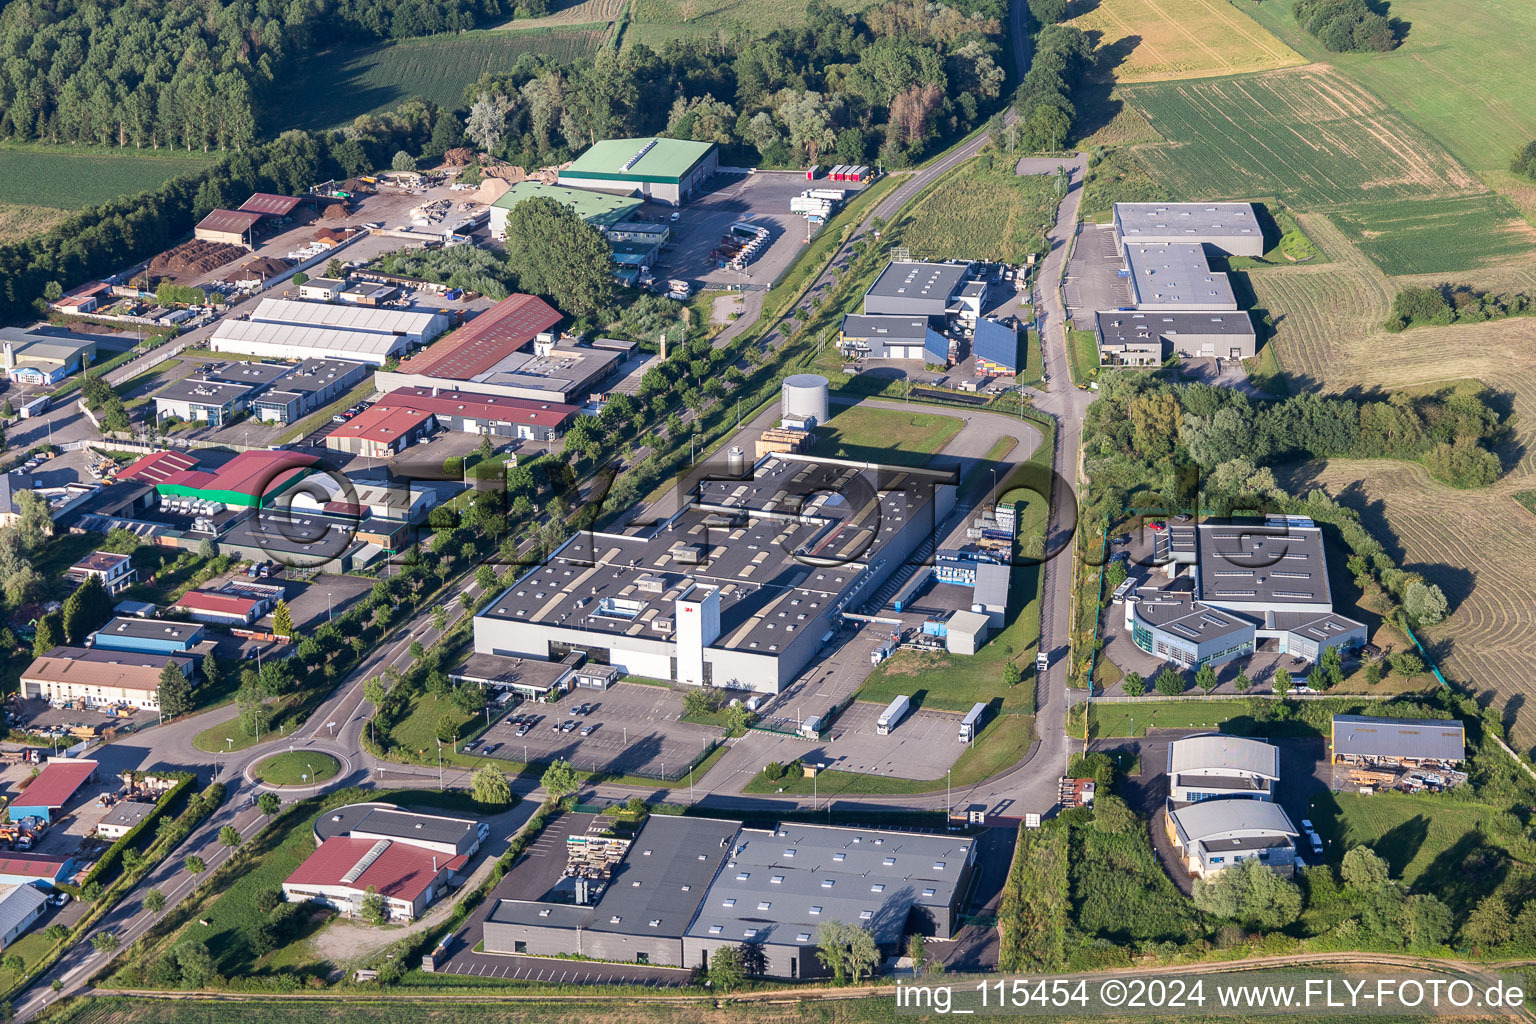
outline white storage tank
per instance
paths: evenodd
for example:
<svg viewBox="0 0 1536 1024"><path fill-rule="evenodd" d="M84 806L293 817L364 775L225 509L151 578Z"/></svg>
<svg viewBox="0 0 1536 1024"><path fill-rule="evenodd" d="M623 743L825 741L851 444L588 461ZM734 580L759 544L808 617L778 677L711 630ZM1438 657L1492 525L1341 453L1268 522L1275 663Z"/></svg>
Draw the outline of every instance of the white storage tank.
<svg viewBox="0 0 1536 1024"><path fill-rule="evenodd" d="M826 423L829 418L829 384L826 377L815 374L796 374L788 377L783 381L781 413L783 418L796 419L812 418L818 424Z"/></svg>

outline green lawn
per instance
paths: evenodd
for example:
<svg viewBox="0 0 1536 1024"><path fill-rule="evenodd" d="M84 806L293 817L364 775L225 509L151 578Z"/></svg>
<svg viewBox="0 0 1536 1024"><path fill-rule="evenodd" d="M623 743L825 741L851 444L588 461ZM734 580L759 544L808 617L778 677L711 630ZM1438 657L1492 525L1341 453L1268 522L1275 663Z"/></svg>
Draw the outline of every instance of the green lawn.
<svg viewBox="0 0 1536 1024"><path fill-rule="evenodd" d="M998 701L1004 714L1031 714L1035 709L1034 656L1039 637L1039 566L1020 564L1012 568L1010 610L1019 609L1001 631L973 656L920 652L900 652L887 659L872 672L858 692L858 699L884 705L901 693L912 696L915 705L965 713L976 703ZM1004 493L1021 503L1019 514L1019 536L1022 540L1043 530L1048 510L1046 497L1023 491L1008 491ZM1003 681L1003 665L1012 659L1021 670L1020 682L1011 686ZM1052 445L1048 437L1030 460L1049 457Z"/></svg>
<svg viewBox="0 0 1536 1024"><path fill-rule="evenodd" d="M810 452L815 455L911 466L925 465L929 456L941 450L961 429L964 421L956 417L928 412L910 412L853 405L840 407L827 422L815 428L818 439Z"/></svg>
<svg viewBox="0 0 1536 1024"><path fill-rule="evenodd" d="M743 791L750 794L773 794L781 791L787 794L808 795L815 793L829 798L844 795L892 795L926 793L945 788L946 780L951 787L970 786L1005 771L1023 758L1034 738L1034 715L1004 714L991 719L979 737L957 759L949 775L925 781L836 770L822 771L816 781L799 774L772 782L760 774L747 784Z"/></svg>
<svg viewBox="0 0 1536 1024"><path fill-rule="evenodd" d="M199 172L207 164L218 158L218 154L190 153L171 150L145 151L112 148L0 144L0 202L71 210L156 188L172 177Z"/></svg>
<svg viewBox="0 0 1536 1024"><path fill-rule="evenodd" d="M295 750L274 755L262 761L256 766L254 773L258 779L271 785L286 786L312 785L334 777L341 769L340 761L330 755L316 751L303 751Z"/></svg>
<svg viewBox="0 0 1536 1024"><path fill-rule="evenodd" d="M1247 702L1227 699L1192 699L1178 701L1155 701L1140 703L1114 703L1094 702L1093 707L1096 725L1094 736L1098 738L1113 738L1145 735L1148 728L1214 728L1231 718L1249 715Z"/></svg>
<svg viewBox="0 0 1536 1024"><path fill-rule="evenodd" d="M892 243L908 247L914 257L938 260L958 258L977 260L1001 260L1021 265L1029 254L1043 252L1045 230L1054 222L1059 201L1052 176L1016 176L1008 169L988 167L986 157L966 162L938 179L915 203L908 205L891 225Z"/></svg>
<svg viewBox="0 0 1536 1024"><path fill-rule="evenodd" d="M1260 257L1231 256L1226 261L1228 270L1237 271L1255 270L1278 266L1289 266L1300 264L1312 266L1330 262L1327 256L1305 232L1291 212L1272 204L1268 210L1274 220L1278 233L1273 246Z"/></svg>
<svg viewBox="0 0 1536 1024"><path fill-rule="evenodd" d="M1314 804L1313 821L1329 845L1329 856L1336 859L1353 846L1368 845L1389 862L1393 875L1402 877L1409 886L1421 883L1421 889L1437 893L1456 884L1456 870L1469 850L1483 845L1494 831L1493 820L1498 812L1490 806L1435 794L1382 793L1368 796L1342 793L1322 795Z"/></svg>
<svg viewBox="0 0 1536 1024"><path fill-rule="evenodd" d="M1097 344L1097 335L1096 330L1070 329L1068 339L1068 349L1070 369L1074 384L1088 382L1097 376L1099 365L1099 354Z"/></svg>
<svg viewBox="0 0 1536 1024"><path fill-rule="evenodd" d="M1536 490L1526 490L1515 493L1513 497L1520 505L1536 515Z"/></svg>

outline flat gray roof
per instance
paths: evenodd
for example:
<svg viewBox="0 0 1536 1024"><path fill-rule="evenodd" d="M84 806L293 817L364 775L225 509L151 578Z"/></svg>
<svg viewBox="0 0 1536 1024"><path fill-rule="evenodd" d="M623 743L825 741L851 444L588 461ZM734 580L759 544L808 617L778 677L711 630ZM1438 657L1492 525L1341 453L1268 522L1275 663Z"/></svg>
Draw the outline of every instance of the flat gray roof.
<svg viewBox="0 0 1536 1024"><path fill-rule="evenodd" d="M486 923L557 928L572 930L587 927L594 914L594 906L501 898L486 919Z"/></svg>
<svg viewBox="0 0 1536 1024"><path fill-rule="evenodd" d="M929 327L928 317L919 315L878 315L849 314L844 317L841 330L844 335L857 338L876 338L884 340L922 343L926 338Z"/></svg>
<svg viewBox="0 0 1536 1024"><path fill-rule="evenodd" d="M171 642L186 642L204 631L203 625L195 622L171 621L130 617L115 617L97 630L95 634L108 637L122 637Z"/></svg>
<svg viewBox="0 0 1536 1024"><path fill-rule="evenodd" d="M252 385L206 381L193 378L175 382L153 395L156 400L186 402L199 405L218 406L241 399L253 390Z"/></svg>
<svg viewBox="0 0 1536 1024"><path fill-rule="evenodd" d="M979 561L976 565L976 580L973 592L974 602L1002 607L1007 605L1011 576L1011 566L1004 564Z"/></svg>
<svg viewBox="0 0 1536 1024"><path fill-rule="evenodd" d="M476 653L448 672L450 679L467 681L494 686L520 686L539 691L551 689L571 671L568 666L557 663L532 659Z"/></svg>
<svg viewBox="0 0 1536 1024"><path fill-rule="evenodd" d="M132 827L154 812L157 804L148 802L123 801L111 808L100 820L99 824Z"/></svg>
<svg viewBox="0 0 1536 1024"><path fill-rule="evenodd" d="M1135 591L1137 616L1165 631L1192 643L1200 644L1252 628L1252 623L1238 616L1199 604L1194 599L1192 594L1186 591L1170 591L1144 587Z"/></svg>
<svg viewBox="0 0 1536 1024"><path fill-rule="evenodd" d="M1335 755L1375 756L1458 761L1465 759L1465 736L1462 721L1451 719L1406 719L1343 715L1335 715L1333 719L1333 750Z"/></svg>
<svg viewBox="0 0 1536 1024"><path fill-rule="evenodd" d="M680 938L684 934L728 854L741 823L715 819L653 814L646 820L600 898L587 928L593 931Z"/></svg>
<svg viewBox="0 0 1536 1024"><path fill-rule="evenodd" d="M931 481L952 479L952 474L847 464L786 455L767 458L748 480L710 480L701 485L697 505L651 536L581 532L546 561L503 590L480 615L484 617L556 625L608 634L671 638L675 601L694 585L716 587L721 593L721 635L713 646L774 654L785 648L861 578L881 542L931 506ZM736 525L721 525L727 515L736 515Z"/></svg>
<svg viewBox="0 0 1536 1024"><path fill-rule="evenodd" d="M1183 236L1193 241L1236 237L1249 238L1263 236L1252 203L1230 202L1196 202L1192 203L1115 203L1114 215L1121 234L1128 242L1141 238L1166 238L1170 236Z"/></svg>
<svg viewBox="0 0 1536 1024"><path fill-rule="evenodd" d="M1281 524L1257 521L1235 520L1203 523L1199 526L1199 575L1201 600L1219 603L1230 602L1282 607L1288 604L1328 604L1331 600L1321 531L1315 525Z"/></svg>
<svg viewBox="0 0 1536 1024"><path fill-rule="evenodd" d="M1113 310L1097 312L1096 323L1103 345L1115 345L1159 343L1166 337L1176 335L1214 335L1232 337L1255 337L1255 329L1247 311L1133 311Z"/></svg>
<svg viewBox="0 0 1536 1024"><path fill-rule="evenodd" d="M1218 309L1236 308L1236 299L1227 275L1211 269L1202 245L1198 243L1156 243L1152 244L1126 244L1126 263L1130 270L1133 296L1140 307L1173 306Z"/></svg>
<svg viewBox="0 0 1536 1024"><path fill-rule="evenodd" d="M866 295L908 299L932 299L946 301L957 289L969 272L969 263L932 263L916 261L891 261L867 291Z"/></svg>
<svg viewBox="0 0 1536 1024"><path fill-rule="evenodd" d="M380 836L408 843L412 841L438 843L468 847L477 837L477 822L471 819L450 817L404 810L392 805L372 802L346 805L323 813L316 821L315 831L322 839L357 832Z"/></svg>
<svg viewBox="0 0 1536 1024"><path fill-rule="evenodd" d="M295 366L286 367L290 371L282 377L280 383L282 392L304 394L322 390L339 380L343 380L365 369L365 364L353 361L319 358L309 358ZM372 373L372 367L366 367L368 372Z"/></svg>
<svg viewBox="0 0 1536 1024"><path fill-rule="evenodd" d="M804 947L813 947L817 928L823 921L833 920L869 928L883 946L899 941L913 907L949 908L976 840L935 834L783 823L771 831L742 829L725 865L719 872L688 934L694 937Z"/></svg>
<svg viewBox="0 0 1536 1024"><path fill-rule="evenodd" d="M236 361L224 365L207 367L198 374L202 379L224 383L242 384L258 387L268 384L291 373L295 368L293 364L250 361Z"/></svg>

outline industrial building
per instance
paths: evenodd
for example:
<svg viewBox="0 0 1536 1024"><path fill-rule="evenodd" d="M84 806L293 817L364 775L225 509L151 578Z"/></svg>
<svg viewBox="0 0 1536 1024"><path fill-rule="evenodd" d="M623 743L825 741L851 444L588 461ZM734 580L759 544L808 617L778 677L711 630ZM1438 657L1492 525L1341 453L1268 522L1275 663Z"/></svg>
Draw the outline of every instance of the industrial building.
<svg viewBox="0 0 1536 1024"><path fill-rule="evenodd" d="M738 478L712 479L698 484L686 505L654 530L641 534L580 533L490 601L474 620L474 650L480 653L559 660L572 650L585 652L591 662L615 665L630 674L681 682L775 693L798 675L834 633L845 610L852 610L881 587L942 524L955 504L955 473L772 453Z"/></svg>
<svg viewBox="0 0 1536 1024"><path fill-rule="evenodd" d="M221 383L193 378L172 382L154 396L156 420L176 420L205 423L212 427L221 427L232 422L238 412L243 411L252 389L245 385Z"/></svg>
<svg viewBox="0 0 1536 1024"><path fill-rule="evenodd" d="M1210 256L1262 255L1264 242L1254 206L1246 203L1183 203L1153 204L1117 203L1114 209L1115 243L1123 258L1130 294L1130 308L1097 312L1095 323L1101 366L1157 366L1171 355L1192 358L1243 359L1256 355L1256 335L1248 313L1240 309L1228 275L1211 268Z"/></svg>
<svg viewBox="0 0 1536 1024"><path fill-rule="evenodd" d="M36 335L17 328L0 328L0 348L7 377L13 383L37 385L56 384L94 361L97 350L95 342L74 338Z"/></svg>
<svg viewBox="0 0 1536 1024"><path fill-rule="evenodd" d="M362 362L334 359L305 359L249 403L254 416L264 422L290 424L340 398L362 383L371 371Z"/></svg>
<svg viewBox="0 0 1536 1024"><path fill-rule="evenodd" d="M55 705L75 701L90 707L110 707L125 704L142 709L158 710L160 677L167 664L175 663L190 681L196 675L196 659L190 656L62 646L53 648L34 660L20 675L20 691L24 698L43 699Z"/></svg>
<svg viewBox="0 0 1536 1024"><path fill-rule="evenodd" d="M531 700L542 700L552 692L559 692L570 689L576 683L575 676L588 673L585 669L578 671L572 667L576 659L565 659L558 663L522 658L510 658L484 654L472 654L457 666L449 670L448 677L452 683L470 683L501 692L509 691Z"/></svg>
<svg viewBox="0 0 1536 1024"><path fill-rule="evenodd" d="M16 821L28 817L37 817L48 823L54 822L81 786L95 778L98 764L93 760L51 757L40 772L22 792L17 795L8 808L10 819Z"/></svg>
<svg viewBox="0 0 1536 1024"><path fill-rule="evenodd" d="M1170 355L1189 357L1212 357L1224 354L1224 358L1246 359L1256 355L1257 338L1250 315L1246 312L1199 312L1177 311L1151 312L1116 310L1096 313L1096 327L1102 364L1118 366L1159 366Z"/></svg>
<svg viewBox="0 0 1536 1024"><path fill-rule="evenodd" d="M1280 652L1315 662L1326 648L1352 649L1366 643L1365 625L1333 612L1321 531L1309 518L1283 515L1260 520L1231 520L1169 525L1154 543L1154 558L1169 578L1165 585L1141 587L1125 598L1125 624L1138 648L1152 655L1184 666L1217 665L1252 652L1260 641L1274 640Z"/></svg>
<svg viewBox="0 0 1536 1024"><path fill-rule="evenodd" d="M99 837L114 840L120 838L139 824L155 811L156 804L148 802L124 801L115 805L97 823L96 832Z"/></svg>
<svg viewBox="0 0 1536 1024"><path fill-rule="evenodd" d="M436 419L438 427L451 431L487 435L500 438L556 441L580 412L580 407L554 402L537 402L491 395L423 387L406 387L389 392L375 407L416 410L431 413Z"/></svg>
<svg viewBox="0 0 1536 1024"><path fill-rule="evenodd" d="M591 146L569 165L558 172L558 185L632 195L676 206L692 198L718 170L718 153L715 144L686 140L655 137L603 140Z"/></svg>
<svg viewBox="0 0 1536 1024"><path fill-rule="evenodd" d="M1118 243L1162 243L1193 242L1208 244L1229 255L1262 256L1265 240L1252 203L1233 202L1223 203L1197 203L1115 203L1113 211L1113 223Z"/></svg>
<svg viewBox="0 0 1536 1024"><path fill-rule="evenodd" d="M977 318L975 325L971 351L975 356L977 373L991 376L1015 376L1022 367L1019 348L1019 336L1016 328L989 318Z"/></svg>
<svg viewBox="0 0 1536 1024"><path fill-rule="evenodd" d="M298 286L298 293L301 300L327 302L336 301L345 286L345 282L338 279L321 277L309 279Z"/></svg>
<svg viewBox="0 0 1536 1024"><path fill-rule="evenodd" d="M406 388L450 388L457 391L542 402L583 405L592 398L623 358L623 352L608 346L579 344L556 336L551 329L564 318L557 310L535 296L519 294L509 297L473 319L442 341L402 362L396 371L379 372L375 381L381 391L391 392Z"/></svg>
<svg viewBox="0 0 1536 1024"><path fill-rule="evenodd" d="M870 315L848 314L843 318L838 341L840 350L848 358L893 359L919 360L926 364L948 365L951 341L933 328L928 317L920 315Z"/></svg>
<svg viewBox="0 0 1536 1024"><path fill-rule="evenodd" d="M205 216L194 228L194 238L198 240L237 246L251 247L255 227L264 218L260 212L216 209Z"/></svg>
<svg viewBox="0 0 1536 1024"><path fill-rule="evenodd" d="M371 458L389 458L431 433L435 428L435 420L432 412L409 408L375 404L345 423L337 427L325 437L325 447L331 450L345 452Z"/></svg>
<svg viewBox="0 0 1536 1024"><path fill-rule="evenodd" d="M170 655L192 652L206 637L202 626L194 623L166 621L157 619L117 616L87 637L86 646L98 650Z"/></svg>
<svg viewBox="0 0 1536 1024"><path fill-rule="evenodd" d="M83 583L92 578L99 580L109 595L114 595L132 585L136 580L136 571L132 566L131 555L102 551L86 554L66 571L66 577L77 583Z"/></svg>
<svg viewBox="0 0 1536 1024"><path fill-rule="evenodd" d="M1332 720L1330 739L1331 762L1369 767L1407 768L1457 768L1465 761L1465 731L1462 722L1452 719L1406 719L1343 715L1335 715Z"/></svg>
<svg viewBox="0 0 1536 1024"><path fill-rule="evenodd" d="M644 200L625 195L615 195L583 188L571 188L529 179L514 184L492 204L490 211L490 226L492 238L505 238L507 216L514 207L525 200L535 198L548 198L567 207L586 222L605 231L629 220L644 206Z"/></svg>
<svg viewBox="0 0 1536 1024"><path fill-rule="evenodd" d="M1195 243L1164 243L1160 244L1129 244L1124 247L1133 306L1142 311L1236 311L1238 307L1228 276L1211 269L1202 245Z"/></svg>
<svg viewBox="0 0 1536 1024"><path fill-rule="evenodd" d="M154 486L161 498L174 497L222 503L228 506L254 508L270 506L283 494L307 476L320 460L315 456L293 451L248 450L239 453L220 466L206 470L199 468L199 460L187 453L157 452L142 457L119 473L118 481L141 480Z"/></svg>
<svg viewBox="0 0 1536 1024"><path fill-rule="evenodd" d="M262 217L280 221L290 218L299 206L314 200L268 193L253 193L251 197L239 206L238 211L257 214Z"/></svg>
<svg viewBox="0 0 1536 1024"><path fill-rule="evenodd" d="M47 890L56 888L59 883L68 881L74 876L75 862L72 857L26 852L0 852L0 885L34 886Z"/></svg>
<svg viewBox="0 0 1536 1024"><path fill-rule="evenodd" d="M1219 734L1208 734L1177 739L1169 744L1169 800L1179 804L1226 798L1273 800L1275 786L1279 779L1279 751L1277 747L1262 740Z"/></svg>
<svg viewBox="0 0 1536 1024"><path fill-rule="evenodd" d="M975 840L943 835L785 823L771 829L746 828L734 821L654 815L646 820L594 903L561 904L532 900L500 900L484 922L485 951L542 955L573 953L594 959L704 968L717 949L751 944L760 951L767 976L786 978L819 977L829 973L816 956L818 927L829 920L869 929L883 955L896 955L906 934L919 933L940 939L952 938L959 925L959 911L975 864Z"/></svg>
<svg viewBox="0 0 1536 1024"><path fill-rule="evenodd" d="M1237 863L1254 857L1285 878L1294 874L1296 860L1295 841L1299 833L1282 808L1274 802L1247 799L1204 800L1167 811L1167 834L1175 849L1182 855L1186 869L1195 878L1208 878Z"/></svg>
<svg viewBox="0 0 1536 1024"><path fill-rule="evenodd" d="M375 893L383 898L391 922L412 922L443 892L461 883L463 870L480 845L480 827L476 821L408 812L383 804L353 804L325 812L315 821L314 832L317 848L281 885L286 898L292 901L312 901L334 908L349 918L361 914L366 897Z"/></svg>
<svg viewBox="0 0 1536 1024"><path fill-rule="evenodd" d="M247 320L221 320L208 341L210 349L284 359L325 358L381 365L393 356L431 341L450 327L450 317L445 313L370 308L354 305L266 298L260 301Z"/></svg>
<svg viewBox="0 0 1536 1024"><path fill-rule="evenodd" d="M862 312L867 315L912 315L941 318L960 311L959 298L971 275L971 264L964 262L933 263L914 261L891 261L865 293Z"/></svg>
<svg viewBox="0 0 1536 1024"><path fill-rule="evenodd" d="M0 885L0 953L9 950L14 942L24 934L44 913L48 907L47 897L40 887L29 884L12 884Z"/></svg>
<svg viewBox="0 0 1536 1024"><path fill-rule="evenodd" d="M173 607L193 621L216 625L240 627L251 625L272 610L285 593L281 586L242 582L234 582L213 590L192 590L183 595Z"/></svg>

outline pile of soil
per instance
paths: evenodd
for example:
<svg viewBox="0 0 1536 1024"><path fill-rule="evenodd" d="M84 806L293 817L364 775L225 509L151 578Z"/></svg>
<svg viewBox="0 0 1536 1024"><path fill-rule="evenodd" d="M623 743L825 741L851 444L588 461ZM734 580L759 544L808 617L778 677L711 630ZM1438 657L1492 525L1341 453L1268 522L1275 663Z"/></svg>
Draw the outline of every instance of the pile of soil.
<svg viewBox="0 0 1536 1024"><path fill-rule="evenodd" d="M248 250L241 246L195 239L180 244L154 257L149 265L152 272L171 275L204 274L230 263L248 254Z"/></svg>
<svg viewBox="0 0 1536 1024"><path fill-rule="evenodd" d="M459 167L467 166L476 161L476 155L474 151L466 147L455 147L447 151L444 155L444 164L448 166Z"/></svg>
<svg viewBox="0 0 1536 1024"><path fill-rule="evenodd" d="M343 203L334 203L325 207L321 214L321 219L329 221L338 221L345 220L350 214L347 204Z"/></svg>

